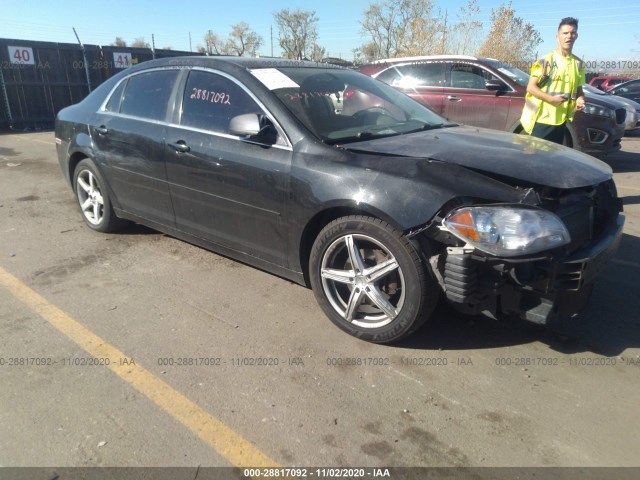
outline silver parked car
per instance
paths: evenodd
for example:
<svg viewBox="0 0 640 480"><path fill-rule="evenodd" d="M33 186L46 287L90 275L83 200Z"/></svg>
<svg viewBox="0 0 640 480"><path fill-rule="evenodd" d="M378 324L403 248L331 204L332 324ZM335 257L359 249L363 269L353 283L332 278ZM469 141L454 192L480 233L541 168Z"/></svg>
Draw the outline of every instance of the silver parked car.
<svg viewBox="0 0 640 480"><path fill-rule="evenodd" d="M624 97L618 96L614 96L608 92L603 91L590 85L586 84L583 87L585 95L590 96L597 95L606 96L608 100L616 101L624 105L627 111L625 122L625 133L635 130L640 129L640 103Z"/></svg>

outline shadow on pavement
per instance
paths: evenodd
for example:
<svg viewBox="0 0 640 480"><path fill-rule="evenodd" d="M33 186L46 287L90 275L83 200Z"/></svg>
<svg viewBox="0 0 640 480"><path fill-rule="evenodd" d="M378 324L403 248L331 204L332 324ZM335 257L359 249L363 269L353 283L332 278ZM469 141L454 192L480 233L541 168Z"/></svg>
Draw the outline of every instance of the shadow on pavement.
<svg viewBox="0 0 640 480"><path fill-rule="evenodd" d="M623 204L624 206L640 204L640 195L637 195L633 196L626 196L622 198L623 200Z"/></svg>
<svg viewBox="0 0 640 480"><path fill-rule="evenodd" d="M628 134L623 141L623 150L610 154L603 160L610 165L614 173L619 173L640 172L640 153L628 151L630 142L636 144L640 143L640 132L636 133Z"/></svg>
<svg viewBox="0 0 640 480"><path fill-rule="evenodd" d="M616 257L609 262L597 279L591 299L585 310L571 319L546 327L522 321L498 321L482 316L469 316L458 313L444 302L440 304L430 322L418 332L396 346L401 348L418 349L466 350L499 348L536 342L547 344L551 349L564 354L586 352L607 356L621 355L628 348L640 348L640 283L636 279L640 278L640 264L636 252L640 251L640 241L637 237L625 234Z"/></svg>

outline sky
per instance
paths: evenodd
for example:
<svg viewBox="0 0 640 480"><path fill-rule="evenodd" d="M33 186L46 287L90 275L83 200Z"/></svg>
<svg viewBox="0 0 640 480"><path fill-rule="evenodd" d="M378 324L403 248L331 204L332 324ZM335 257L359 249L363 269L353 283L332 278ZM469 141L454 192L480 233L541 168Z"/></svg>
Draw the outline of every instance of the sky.
<svg viewBox="0 0 640 480"><path fill-rule="evenodd" d="M326 49L328 56L353 60L353 50L368 40L361 33L360 20L372 0L329 0L317 1L285 0L257 1L253 0L225 1L213 0L173 1L113 0L97 3L85 0L0 0L0 38L6 38L76 43L73 26L84 44L110 45L118 35L130 43L139 36L151 43L153 34L156 48L171 47L175 50L196 51L197 44L203 44L203 37L208 29L222 36L227 36L233 25L243 21L264 38L264 43L258 52L262 56L280 55L273 13L284 8L314 10L318 18L319 39L318 44ZM518 16L533 24L545 41L538 47L539 57L556 48L555 34L561 17L572 16L579 19L579 37L573 52L585 61L598 63L640 60L640 0L583 0L575 2L512 0L512 6ZM434 0L434 4L454 20L465 0ZM480 19L489 26L491 11L502 4L502 0L478 0ZM567 7L557 8L565 3Z"/></svg>

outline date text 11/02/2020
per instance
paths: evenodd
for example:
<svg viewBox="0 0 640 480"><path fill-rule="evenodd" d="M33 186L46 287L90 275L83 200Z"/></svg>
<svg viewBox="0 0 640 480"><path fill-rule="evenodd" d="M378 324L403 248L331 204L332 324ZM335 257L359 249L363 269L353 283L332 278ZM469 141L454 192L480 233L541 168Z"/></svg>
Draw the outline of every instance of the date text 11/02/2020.
<svg viewBox="0 0 640 480"><path fill-rule="evenodd" d="M293 478L305 478L309 477L324 478L356 478L381 477L392 478L391 469L387 468L337 468L328 467L316 468L309 468L297 467L293 468L277 467L267 467L265 468L246 468L242 470L242 476L249 478L276 478L280 477Z"/></svg>

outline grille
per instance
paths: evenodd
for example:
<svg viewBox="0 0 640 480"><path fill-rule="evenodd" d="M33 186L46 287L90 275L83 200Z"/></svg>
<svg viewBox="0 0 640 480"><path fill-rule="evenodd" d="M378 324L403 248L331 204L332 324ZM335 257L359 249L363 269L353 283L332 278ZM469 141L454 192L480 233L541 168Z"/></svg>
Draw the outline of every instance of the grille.
<svg viewBox="0 0 640 480"><path fill-rule="evenodd" d="M616 122L619 124L623 124L625 121L627 112L625 108L620 108L615 110L616 118Z"/></svg>
<svg viewBox="0 0 640 480"><path fill-rule="evenodd" d="M599 236L616 218L620 210L620 203L616 196L615 188L612 181L608 181L589 189L571 193L562 198L556 213L563 221L569 231L572 240L569 246L569 253L577 250Z"/></svg>
<svg viewBox="0 0 640 480"><path fill-rule="evenodd" d="M572 193L561 200L562 207L556 212L565 223L570 233L572 241L569 247L569 253L576 251L600 237L608 227L615 223L619 213L622 209L612 179L585 191ZM554 288L561 290L577 290L582 288L583 284L595 275L602 264L603 260L586 259L559 264L555 277Z"/></svg>
<svg viewBox="0 0 640 480"><path fill-rule="evenodd" d="M557 272L554 284L554 289L561 290L577 290L581 288L583 280L584 271L587 264L584 261L579 263L569 263L560 265Z"/></svg>

